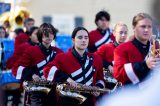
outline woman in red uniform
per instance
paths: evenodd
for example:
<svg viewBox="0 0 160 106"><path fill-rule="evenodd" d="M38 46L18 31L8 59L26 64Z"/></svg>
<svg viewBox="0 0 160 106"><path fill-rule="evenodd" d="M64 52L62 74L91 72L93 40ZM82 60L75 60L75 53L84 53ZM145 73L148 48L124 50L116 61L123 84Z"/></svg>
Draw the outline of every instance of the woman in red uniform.
<svg viewBox="0 0 160 106"><path fill-rule="evenodd" d="M88 32L85 28L81 27L76 27L78 28L75 28L72 34L73 48L69 51L67 53L63 53L56 56L55 60L48 64L44 69L44 74L47 79L51 81L55 80L57 78L57 74L55 74L59 71L62 71L68 75L68 77L72 79L77 85L78 83L83 84L89 86L97 86L103 88L104 88L104 84L103 79L104 81L103 68L102 61L100 57L98 55L90 53L87 52L86 49L88 45L89 40L89 36ZM79 105L75 103L74 99L67 99L61 98L60 106L70 106ZM87 100L79 106L94 106L94 100L95 100L94 96L90 94L91 95L84 95L87 96ZM98 93L94 93L95 96L98 96Z"/></svg>
<svg viewBox="0 0 160 106"><path fill-rule="evenodd" d="M45 23L41 25L38 30L38 39L40 43L38 46L32 46L26 49L22 57L15 63L13 68L12 69L13 74L16 76L16 79L25 80L30 80L39 81L42 79L44 79L44 76L42 70L45 65L49 62L53 60L57 54L61 53L63 52L59 49L55 47L51 47L51 42L55 39L57 31L51 24L50 24ZM31 94L30 98L31 102L31 106L44 106L48 105L49 101L47 101L47 96L45 93L41 92L33 92L29 93ZM54 97L53 100L54 102Z"/></svg>
<svg viewBox="0 0 160 106"><path fill-rule="evenodd" d="M106 70L107 68L112 74L113 72L113 68L114 58L114 54L113 56L114 52L114 49L120 44L126 41L128 32L128 29L126 24L120 22L116 24L114 28L113 33L115 37L115 41L108 44L104 44L98 49L96 53L102 57L103 61L103 66Z"/></svg>

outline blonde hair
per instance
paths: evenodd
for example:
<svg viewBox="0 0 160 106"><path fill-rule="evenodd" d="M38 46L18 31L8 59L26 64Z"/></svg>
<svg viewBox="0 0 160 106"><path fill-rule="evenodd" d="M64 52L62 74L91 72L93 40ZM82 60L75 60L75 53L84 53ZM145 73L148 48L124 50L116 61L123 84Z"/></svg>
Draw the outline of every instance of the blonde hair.
<svg viewBox="0 0 160 106"><path fill-rule="evenodd" d="M128 29L127 25L122 22L118 22L118 23L114 25L113 30L114 31L116 31L117 27L121 26L125 26L127 29L128 31Z"/></svg>

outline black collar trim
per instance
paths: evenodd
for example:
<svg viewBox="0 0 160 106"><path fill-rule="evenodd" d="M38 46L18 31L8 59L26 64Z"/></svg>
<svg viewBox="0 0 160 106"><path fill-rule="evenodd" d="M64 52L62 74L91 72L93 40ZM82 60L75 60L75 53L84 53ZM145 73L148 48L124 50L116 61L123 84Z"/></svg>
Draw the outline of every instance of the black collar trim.
<svg viewBox="0 0 160 106"><path fill-rule="evenodd" d="M29 37L28 43L33 46L40 44L38 43L36 43L32 42L30 38Z"/></svg>
<svg viewBox="0 0 160 106"><path fill-rule="evenodd" d="M84 52L83 56L81 57L77 51L76 51L74 47L72 49L72 53L80 63L81 64L85 64L87 57L87 52Z"/></svg>
<svg viewBox="0 0 160 106"><path fill-rule="evenodd" d="M107 30L110 30L108 29L104 30L97 28L97 29L101 34L102 35L104 36L106 34Z"/></svg>
<svg viewBox="0 0 160 106"><path fill-rule="evenodd" d="M53 51L51 46L48 47L50 48L46 48L41 42L39 45L39 46L43 53L48 56L50 53L51 55L52 50Z"/></svg>
<svg viewBox="0 0 160 106"><path fill-rule="evenodd" d="M118 45L119 45L115 40L113 43L116 48Z"/></svg>
<svg viewBox="0 0 160 106"><path fill-rule="evenodd" d="M148 40L147 45L142 44L142 43L135 38L134 39L132 42L136 47L136 49L137 47L139 51L146 56L147 55L149 51L150 43Z"/></svg>

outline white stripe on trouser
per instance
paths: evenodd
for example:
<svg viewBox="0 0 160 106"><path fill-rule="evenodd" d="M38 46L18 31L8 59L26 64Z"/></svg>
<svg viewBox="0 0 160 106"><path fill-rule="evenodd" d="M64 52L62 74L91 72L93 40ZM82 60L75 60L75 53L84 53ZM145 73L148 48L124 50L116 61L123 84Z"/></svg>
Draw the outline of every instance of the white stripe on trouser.
<svg viewBox="0 0 160 106"><path fill-rule="evenodd" d="M26 67L20 66L19 65L16 77L16 79L21 79L22 74L23 70L23 69Z"/></svg>
<svg viewBox="0 0 160 106"><path fill-rule="evenodd" d="M57 70L57 69L54 65L50 70L48 75L47 80L52 81L53 81L55 74Z"/></svg>
<svg viewBox="0 0 160 106"><path fill-rule="evenodd" d="M140 82L138 77L137 76L134 71L131 63L126 63L128 64L124 64L124 68L128 77L134 85L135 84L136 84Z"/></svg>

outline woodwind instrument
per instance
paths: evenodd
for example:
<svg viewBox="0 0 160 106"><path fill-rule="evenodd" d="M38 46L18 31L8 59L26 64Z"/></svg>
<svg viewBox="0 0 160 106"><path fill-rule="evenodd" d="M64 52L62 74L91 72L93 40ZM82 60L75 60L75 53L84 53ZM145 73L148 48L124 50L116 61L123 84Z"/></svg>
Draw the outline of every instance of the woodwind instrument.
<svg viewBox="0 0 160 106"><path fill-rule="evenodd" d="M68 97L73 98L79 101L79 104L83 103L86 99L87 98L80 93L87 94L92 94L93 92L106 93L111 93L115 91L115 89L112 90L104 88L103 89L95 86L88 86L81 84L77 84L77 85L76 87L72 87L71 85L67 83L62 83L64 84L58 84L56 87L57 92L61 95L60 96L64 97Z"/></svg>
<svg viewBox="0 0 160 106"><path fill-rule="evenodd" d="M50 81L43 80L41 81L24 81L23 84L24 90L28 92L32 92L37 91L44 92L48 94L49 93L51 89L54 84L54 83Z"/></svg>

